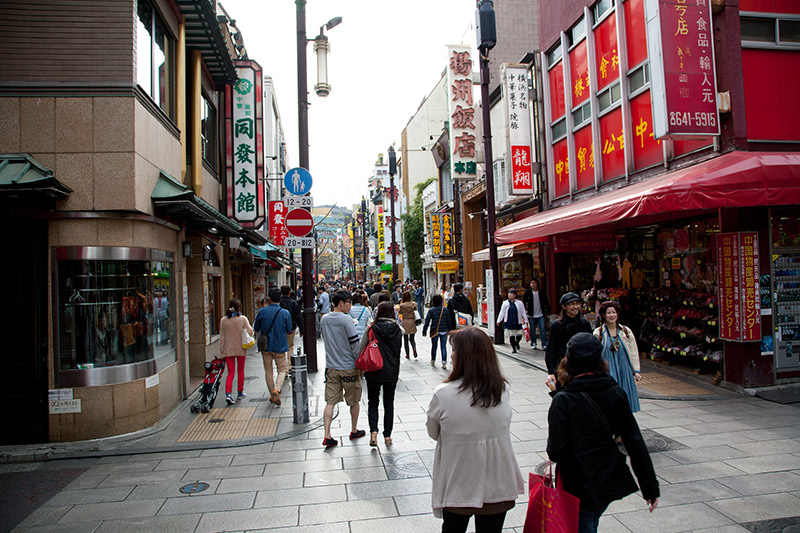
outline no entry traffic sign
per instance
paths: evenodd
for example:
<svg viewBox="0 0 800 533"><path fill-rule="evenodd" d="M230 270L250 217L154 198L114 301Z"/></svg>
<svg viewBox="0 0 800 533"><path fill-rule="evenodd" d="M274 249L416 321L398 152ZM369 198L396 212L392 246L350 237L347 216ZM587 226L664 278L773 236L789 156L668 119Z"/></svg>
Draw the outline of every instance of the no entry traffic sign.
<svg viewBox="0 0 800 533"><path fill-rule="evenodd" d="M285 219L286 228L289 234L298 237L305 237L312 231L314 223L313 218L310 212L304 209L296 208L288 212Z"/></svg>

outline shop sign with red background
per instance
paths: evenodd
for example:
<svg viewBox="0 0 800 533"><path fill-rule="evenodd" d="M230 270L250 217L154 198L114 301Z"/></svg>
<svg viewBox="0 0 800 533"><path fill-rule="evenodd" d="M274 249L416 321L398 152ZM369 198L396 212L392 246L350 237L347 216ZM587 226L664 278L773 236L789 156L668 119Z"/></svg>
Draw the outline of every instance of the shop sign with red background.
<svg viewBox="0 0 800 533"><path fill-rule="evenodd" d="M759 288L760 267L758 253L758 238L756 232L736 232L717 235L717 248L719 267L720 339L744 342L761 341L760 295Z"/></svg>
<svg viewBox="0 0 800 533"><path fill-rule="evenodd" d="M570 75L572 94L572 107L574 108L581 104L589 98L590 92L590 83L588 67L587 50L587 43L585 38L569 52L570 62Z"/></svg>
<svg viewBox="0 0 800 533"><path fill-rule="evenodd" d="M552 236L554 253L577 253L616 249L616 238L613 232L570 232Z"/></svg>
<svg viewBox="0 0 800 533"><path fill-rule="evenodd" d="M575 143L575 150L577 162L576 173L576 185L578 191L588 188L593 187L595 182L594 173L594 153L592 139L592 129L590 124L574 133Z"/></svg>
<svg viewBox="0 0 800 533"><path fill-rule="evenodd" d="M635 169L639 170L663 162L663 149L660 141L655 139L653 131L650 92L648 90L632 99L630 103L631 111L632 137Z"/></svg>
<svg viewBox="0 0 800 533"><path fill-rule="evenodd" d="M656 138L671 136L703 136L719 134L719 118L717 109L715 68L713 42L713 29L710 0L645 0L645 8L650 62L652 111Z"/></svg>
<svg viewBox="0 0 800 533"><path fill-rule="evenodd" d="M600 136L603 144L602 151L602 157L603 181L607 181L625 175L625 164L622 117L622 112L621 108L617 108L600 118Z"/></svg>
<svg viewBox="0 0 800 533"><path fill-rule="evenodd" d="M567 139L566 138L553 145L553 155L555 175L555 197L568 195L570 191L569 176L569 163Z"/></svg>
<svg viewBox="0 0 800 533"><path fill-rule="evenodd" d="M287 210L282 200L276 201L269 201L269 215L268 222L270 239L275 246L285 246L285 240L288 235L285 222L285 217Z"/></svg>
<svg viewBox="0 0 800 533"><path fill-rule="evenodd" d="M598 74L597 81L597 88L598 92L619 79L619 55L617 50L616 19L613 13L594 29L596 70Z"/></svg>
<svg viewBox="0 0 800 533"><path fill-rule="evenodd" d="M565 95L564 88L563 61L560 61L548 71L550 101L551 121L554 122L565 115Z"/></svg>

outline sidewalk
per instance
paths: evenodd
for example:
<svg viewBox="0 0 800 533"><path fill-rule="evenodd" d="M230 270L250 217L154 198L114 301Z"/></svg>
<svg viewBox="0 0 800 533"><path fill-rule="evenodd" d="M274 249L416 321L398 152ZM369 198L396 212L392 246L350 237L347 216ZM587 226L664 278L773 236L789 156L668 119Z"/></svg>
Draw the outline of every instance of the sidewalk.
<svg viewBox="0 0 800 533"><path fill-rule="evenodd" d="M248 445L218 447L213 443L175 452L120 455L68 460L0 465L0 483L13 488L0 506L18 506L17 531L185 531L198 533L222 531L263 531L375 533L440 530L442 522L432 516L430 508L431 472L435 443L427 435L424 423L432 390L448 375L440 366L430 366L430 339L417 334L419 360L403 358L395 403L394 445L370 447L367 438L349 441L350 416L344 410L333 423L333 434L341 444L328 450L321 446L322 429L309 427L305 433ZM652 454L663 495L658 509L651 515L636 494L611 505L600 521L600 532L712 532L779 531L800 521L800 408L733 393L729 398L706 401L642 399L642 411L636 415ZM514 413L511 427L513 446L524 477L546 461L547 413L550 402L542 371L504 356L499 361L509 384ZM521 533L528 496L522 495L505 520L506 530ZM44 492L33 504L9 500L36 480ZM359 427L367 429L364 399ZM255 380L250 380L245 390L257 392ZM316 388L320 383L321 372L312 377ZM288 402L279 410L290 414Z"/></svg>

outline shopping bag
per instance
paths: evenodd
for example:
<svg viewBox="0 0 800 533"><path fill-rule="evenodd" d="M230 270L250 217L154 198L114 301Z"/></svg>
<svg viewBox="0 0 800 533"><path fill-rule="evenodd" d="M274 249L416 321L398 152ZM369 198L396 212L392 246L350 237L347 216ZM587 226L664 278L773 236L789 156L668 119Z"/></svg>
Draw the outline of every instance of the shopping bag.
<svg viewBox="0 0 800 533"><path fill-rule="evenodd" d="M559 487L553 487L552 475L538 475L531 473L529 477L529 503L522 533L574 533L578 532L579 510L580 503L578 498L566 492Z"/></svg>
<svg viewBox="0 0 800 533"><path fill-rule="evenodd" d="M415 310L414 313L414 317L415 325L421 325L423 321L421 316L418 310Z"/></svg>
<svg viewBox="0 0 800 533"><path fill-rule="evenodd" d="M456 311L456 316L457 328L462 328L471 326L473 321L473 317L469 314Z"/></svg>
<svg viewBox="0 0 800 533"><path fill-rule="evenodd" d="M356 368L364 372L374 372L382 369L384 364L382 355L379 349L378 343L371 328L368 330L369 340L367 344L361 352L356 362Z"/></svg>
<svg viewBox="0 0 800 533"><path fill-rule="evenodd" d="M528 322L522 323L522 327L524 336L526 342L530 342L531 340L530 326Z"/></svg>
<svg viewBox="0 0 800 533"><path fill-rule="evenodd" d="M255 345L256 343L255 339L244 329L242 329L242 333L241 337L242 343L242 347L247 350Z"/></svg>

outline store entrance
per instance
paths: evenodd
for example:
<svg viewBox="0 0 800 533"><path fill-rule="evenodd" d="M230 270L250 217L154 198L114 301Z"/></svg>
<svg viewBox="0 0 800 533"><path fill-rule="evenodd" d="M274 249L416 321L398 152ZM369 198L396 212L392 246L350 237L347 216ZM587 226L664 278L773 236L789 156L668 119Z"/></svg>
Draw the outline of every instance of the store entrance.
<svg viewBox="0 0 800 533"><path fill-rule="evenodd" d="M0 358L0 373L6 377L5 386L0 387L0 403L12 407L6 411L0 445L47 442L49 438L48 417L47 344L47 249L48 233L46 221L26 220L14 225L14 230L7 234L5 244L9 261L0 261L0 336L4 341L6 357Z"/></svg>

